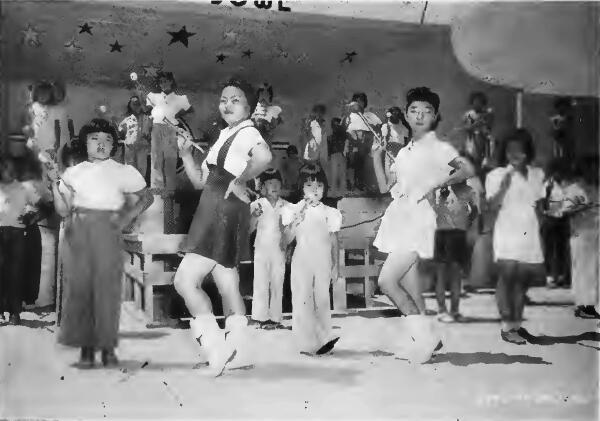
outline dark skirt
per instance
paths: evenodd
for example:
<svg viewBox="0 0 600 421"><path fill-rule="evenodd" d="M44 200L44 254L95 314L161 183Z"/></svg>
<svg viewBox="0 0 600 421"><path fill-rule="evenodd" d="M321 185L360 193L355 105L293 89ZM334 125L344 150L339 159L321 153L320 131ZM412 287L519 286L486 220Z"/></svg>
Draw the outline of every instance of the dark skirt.
<svg viewBox="0 0 600 421"><path fill-rule="evenodd" d="M211 259L227 268L234 268L242 261L250 260L249 222L250 216L249 205L232 194L226 199L223 197L233 177L224 171L213 170L209 175L206 185L203 191L188 234L183 250L187 252L198 254Z"/></svg>
<svg viewBox="0 0 600 421"><path fill-rule="evenodd" d="M459 263L464 270L467 265L469 257L469 250L467 240L467 234L465 230L451 229L449 230L437 230L435 234L434 251L434 259L436 262L451 263Z"/></svg>
<svg viewBox="0 0 600 421"><path fill-rule="evenodd" d="M0 229L0 313L8 312L11 314L18 314L22 311L23 291L23 276L25 272L24 268L28 265L26 258L25 228L2 226Z"/></svg>
<svg viewBox="0 0 600 421"><path fill-rule="evenodd" d="M78 347L112 348L117 346L121 298L121 285L123 268L122 243L120 230L109 220L113 212L92 210L84 212L76 212L65 222L64 239L62 251L64 282L64 296L60 327L59 342L64 345Z"/></svg>

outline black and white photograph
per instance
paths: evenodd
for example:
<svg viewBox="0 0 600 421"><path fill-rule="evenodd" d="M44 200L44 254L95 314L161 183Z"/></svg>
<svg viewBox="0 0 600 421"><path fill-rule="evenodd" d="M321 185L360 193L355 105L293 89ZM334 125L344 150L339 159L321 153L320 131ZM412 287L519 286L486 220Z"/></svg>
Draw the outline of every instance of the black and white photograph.
<svg viewBox="0 0 600 421"><path fill-rule="evenodd" d="M0 420L368 419L474 421L493 420L598 420L599 415L600 287L599 205L600 109L600 2L333 0L245 1L175 0L0 0Z"/></svg>

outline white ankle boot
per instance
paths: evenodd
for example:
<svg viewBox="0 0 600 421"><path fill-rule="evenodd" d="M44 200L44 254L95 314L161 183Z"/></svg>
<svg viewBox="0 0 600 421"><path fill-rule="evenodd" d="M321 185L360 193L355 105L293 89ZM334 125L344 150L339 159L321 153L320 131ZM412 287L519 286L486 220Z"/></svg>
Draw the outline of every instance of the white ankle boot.
<svg viewBox="0 0 600 421"><path fill-rule="evenodd" d="M435 319L424 315L410 315L401 318L402 324L404 343L399 353L401 357L408 359L411 363L420 364L424 363L430 360L436 347L441 339L437 328Z"/></svg>
<svg viewBox="0 0 600 421"><path fill-rule="evenodd" d="M251 342L250 331L247 327L248 323L247 317L242 315L232 315L226 318L225 328L226 346L229 354L235 352L235 356L231 362L226 366L229 368L238 368L248 366L252 364L252 360L250 352L251 347L249 343Z"/></svg>
<svg viewBox="0 0 600 421"><path fill-rule="evenodd" d="M225 338L224 331L220 329L213 314L208 314L194 317L190 322L190 326L193 336L200 344L209 363L209 368L212 374L219 376L222 374L227 363L232 359L232 355L225 343Z"/></svg>

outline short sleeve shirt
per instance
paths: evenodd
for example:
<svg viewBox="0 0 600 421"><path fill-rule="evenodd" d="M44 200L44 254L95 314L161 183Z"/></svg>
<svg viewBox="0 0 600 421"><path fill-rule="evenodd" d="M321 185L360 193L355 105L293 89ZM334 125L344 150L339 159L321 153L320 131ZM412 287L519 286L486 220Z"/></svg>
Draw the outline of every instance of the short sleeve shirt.
<svg viewBox="0 0 600 421"><path fill-rule="evenodd" d="M118 210L125 204L125 194L135 193L145 188L146 183L143 177L133 166L121 164L111 159L98 162L85 161L75 166L67 168L61 178L74 189L73 204L76 207L99 210ZM68 189L62 182L59 187L64 193L68 193Z"/></svg>

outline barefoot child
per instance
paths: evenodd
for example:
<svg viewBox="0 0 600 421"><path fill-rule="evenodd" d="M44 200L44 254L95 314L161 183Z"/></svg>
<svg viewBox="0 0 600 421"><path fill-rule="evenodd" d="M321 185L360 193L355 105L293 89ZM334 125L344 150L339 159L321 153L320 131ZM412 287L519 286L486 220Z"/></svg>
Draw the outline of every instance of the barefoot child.
<svg viewBox="0 0 600 421"><path fill-rule="evenodd" d="M81 348L80 368L88 368L94 365L95 349L102 349L102 361L105 366L112 366L118 363L114 350L117 346L121 298L121 281L123 264L121 230L143 211L153 200L140 173L132 166L120 164L110 159L111 151L116 147L118 138L114 129L107 120L95 119L81 129L78 139L85 140L87 147L87 160L65 170L61 178L54 174L53 190L56 210L65 220L63 258L65 277L65 295L59 340L60 344Z"/></svg>
<svg viewBox="0 0 600 421"><path fill-rule="evenodd" d="M263 172L260 177L261 191L263 196L250 204L251 216L251 231L257 230L255 245L254 268L254 288L252 306L252 319L259 322L262 328L274 328L280 326L282 318L282 308L283 286L285 270L285 246L282 238L281 215L282 209L290 203L280 197L282 185L280 172L273 169Z"/></svg>
<svg viewBox="0 0 600 421"><path fill-rule="evenodd" d="M301 352L320 355L331 351L339 338L332 335L329 288L332 282L338 279L338 253L339 247L337 235L341 227L342 215L337 209L324 205L321 201L325 193L327 182L324 172L321 167L310 163L300 170L299 186L303 189L304 198L296 204L284 208L282 215L282 222L290 236L296 238L297 244L292 258L291 275L292 301L292 328Z"/></svg>

